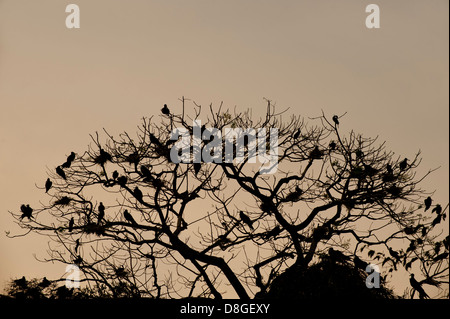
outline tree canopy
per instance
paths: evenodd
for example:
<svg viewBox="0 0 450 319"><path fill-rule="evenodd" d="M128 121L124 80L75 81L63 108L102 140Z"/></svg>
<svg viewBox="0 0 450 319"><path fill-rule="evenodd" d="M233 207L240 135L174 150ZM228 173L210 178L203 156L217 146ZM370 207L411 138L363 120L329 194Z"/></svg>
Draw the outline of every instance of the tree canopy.
<svg viewBox="0 0 450 319"><path fill-rule="evenodd" d="M93 141L85 152L70 152L61 165L49 171L47 181L41 182L46 201L39 207L22 204L20 212L11 212L18 225L28 233L38 233L51 239L46 260L77 265L83 274L83 282L114 297L120 296L126 287L127 295L155 298L205 297L226 297L283 296L282 288L299 297L314 296L314 289L309 292L299 288L298 293L292 293L292 285L279 285L283 277L300 286L314 287L307 277L318 278L320 270L333 278L329 287L345 282L337 278L365 278L358 265L372 263L380 266L383 285L403 271L414 273L423 287L432 286L438 296L448 293L448 235L441 229L448 207L432 201L433 193L420 189L420 182L433 171L418 175L421 154L398 156L375 138L366 137L349 129L344 116L323 114L308 121L300 116L279 112L268 99L265 117L254 119L250 110L243 111L201 106L183 99L179 113L166 104L158 116L143 119L135 135L125 132L116 136L106 130L91 136ZM204 139L199 142L191 139L189 163L174 162L171 151L178 142L171 139L173 129L182 129L190 134L199 129ZM263 139L267 152L277 147L276 170L270 174L261 173L261 163L251 161L252 146L257 143L253 132L262 132L265 128ZM226 128L241 128L250 133L243 137L244 149L233 148L233 161L226 161L224 132L218 144L209 138L214 129L223 133ZM192 160L206 149L216 162L196 162ZM333 259L332 252L340 253L346 260L344 264ZM270 129L277 129L277 142L272 144ZM388 287L379 296L392 296ZM410 298L417 289L411 287L406 293ZM195 120L203 120L197 128ZM323 282L316 287L326 289Z"/></svg>

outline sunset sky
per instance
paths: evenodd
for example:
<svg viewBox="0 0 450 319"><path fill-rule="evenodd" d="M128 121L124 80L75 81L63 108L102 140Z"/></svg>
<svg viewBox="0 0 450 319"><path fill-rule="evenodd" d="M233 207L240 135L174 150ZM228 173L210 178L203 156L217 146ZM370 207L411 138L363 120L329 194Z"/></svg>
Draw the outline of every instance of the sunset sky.
<svg viewBox="0 0 450 319"><path fill-rule="evenodd" d="M421 186L425 189L436 192L433 198L445 206L449 201L449 30L449 1L399 0L395 1L327 0L164 1L82 0L0 0L0 291L10 278L25 276L56 278L64 274L65 265L40 263L33 257L46 258L47 238L32 235L14 239L6 238L6 230L14 236L23 232L14 222L8 211L18 212L22 202L37 208L46 195L35 186L43 187L48 171L61 164L72 151L83 153L91 141L89 135L104 128L114 135L126 131L134 133L143 116L158 116L164 102L175 111L181 110L179 99L183 96L203 105L224 103L225 107L251 108L256 116L266 110L265 98L272 100L280 110L289 108L286 115L299 114L306 118L320 115L322 110L328 115L348 113L340 122L346 132L352 129L371 137L379 136L397 156L411 158L421 149L423 160L418 173L439 167ZM67 29L65 6L75 2L81 10L81 28ZM366 29L366 5L376 2L380 9L380 29Z"/></svg>

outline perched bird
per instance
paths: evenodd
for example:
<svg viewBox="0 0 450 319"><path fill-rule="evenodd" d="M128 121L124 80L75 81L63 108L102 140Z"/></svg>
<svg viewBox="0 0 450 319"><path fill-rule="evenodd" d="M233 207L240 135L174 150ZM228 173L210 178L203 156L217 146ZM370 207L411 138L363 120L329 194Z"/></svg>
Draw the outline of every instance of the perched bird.
<svg viewBox="0 0 450 319"><path fill-rule="evenodd" d="M75 155L76 156L74 152L70 152L72 153L67 157L67 159L65 163L61 165L64 168L70 168L70 167L72 163L75 159Z"/></svg>
<svg viewBox="0 0 450 319"><path fill-rule="evenodd" d="M424 299L429 298L429 297L424 290L420 283L415 279L414 274L411 274L410 277L410 283L412 288L419 293L419 297L420 299Z"/></svg>
<svg viewBox="0 0 450 319"><path fill-rule="evenodd" d="M266 240L270 239L271 238L276 236L281 233L282 230L278 225L271 230L267 232L263 235Z"/></svg>
<svg viewBox="0 0 450 319"><path fill-rule="evenodd" d="M46 287L50 286L51 283L45 276L42 281L39 285L39 286L43 288L48 288Z"/></svg>
<svg viewBox="0 0 450 319"><path fill-rule="evenodd" d="M105 208L102 202L100 202L98 209L99 212L98 217L98 225L101 222L104 217L105 213Z"/></svg>
<svg viewBox="0 0 450 319"><path fill-rule="evenodd" d="M137 224L132 216L128 211L126 208L123 213L126 220L134 225L136 225Z"/></svg>
<svg viewBox="0 0 450 319"><path fill-rule="evenodd" d="M162 107L161 112L165 115L170 115L170 111L167 105L168 104L164 104L163 109Z"/></svg>
<svg viewBox="0 0 450 319"><path fill-rule="evenodd" d="M76 239L75 244L76 242L75 249L75 253L78 253L78 249L80 245L80 243L79 239Z"/></svg>
<svg viewBox="0 0 450 319"><path fill-rule="evenodd" d="M27 282L25 276L22 277L22 278L14 280L14 284L21 288L26 288L27 284Z"/></svg>
<svg viewBox="0 0 450 319"><path fill-rule="evenodd" d="M442 208L440 204L438 204L433 208L432 213L437 213L435 214L440 215L442 211Z"/></svg>
<svg viewBox="0 0 450 319"><path fill-rule="evenodd" d="M401 163L400 161L399 167L401 171L405 170L407 168L408 162L407 164L408 159L406 157Z"/></svg>
<svg viewBox="0 0 450 319"><path fill-rule="evenodd" d="M316 147L310 152L310 158L313 159L320 159L322 156L323 155L318 146L314 146Z"/></svg>
<svg viewBox="0 0 450 319"><path fill-rule="evenodd" d="M101 148L100 149L100 153L95 160L96 163L102 165L106 163L108 161L112 161L112 156L107 152Z"/></svg>
<svg viewBox="0 0 450 319"><path fill-rule="evenodd" d="M334 141L331 141L329 144L329 146L330 150L334 151L335 150L337 145L336 144Z"/></svg>
<svg viewBox="0 0 450 319"><path fill-rule="evenodd" d="M398 252L393 250L392 248L388 247L388 250L391 256L398 262L400 260L400 256Z"/></svg>
<svg viewBox="0 0 450 319"><path fill-rule="evenodd" d="M438 215L432 222L431 226L433 227L440 223L441 221L441 216L443 215Z"/></svg>
<svg viewBox="0 0 450 319"><path fill-rule="evenodd" d="M353 259L354 264L357 269L361 269L361 270L365 271L367 267L369 264L366 262L362 260L357 256L355 255Z"/></svg>
<svg viewBox="0 0 450 319"><path fill-rule="evenodd" d="M116 169L112 174L113 179L116 180L119 176L119 174Z"/></svg>
<svg viewBox="0 0 450 319"><path fill-rule="evenodd" d="M443 252L445 253L442 253L439 255L435 257L434 257L433 261L435 262L448 258L449 254L448 252Z"/></svg>
<svg viewBox="0 0 450 319"><path fill-rule="evenodd" d="M141 171L143 176L145 179L145 180L150 181L152 178L150 170L145 166L143 164L141 167Z"/></svg>
<svg viewBox="0 0 450 319"><path fill-rule="evenodd" d="M201 168L201 163L194 163L193 166L196 177L199 172Z"/></svg>
<svg viewBox="0 0 450 319"><path fill-rule="evenodd" d="M118 184L122 187L125 187L127 182L127 177L125 176L121 176L120 177L119 176L117 180Z"/></svg>
<svg viewBox="0 0 450 319"><path fill-rule="evenodd" d="M75 160L76 154L74 152L70 152L72 153L67 157L67 162L72 162Z"/></svg>
<svg viewBox="0 0 450 319"><path fill-rule="evenodd" d="M339 117L336 115L335 114L332 118L333 122L337 125L339 125Z"/></svg>
<svg viewBox="0 0 450 319"><path fill-rule="evenodd" d="M56 173L60 176L65 180L66 180L66 176L64 171L61 166L58 166L56 169Z"/></svg>
<svg viewBox="0 0 450 319"><path fill-rule="evenodd" d="M141 190L136 186L133 192L134 197L140 202L144 201L143 200L143 194Z"/></svg>
<svg viewBox="0 0 450 319"><path fill-rule="evenodd" d="M53 184L51 180L49 179L51 178L47 178L45 185L46 193L50 190Z"/></svg>
<svg viewBox="0 0 450 319"><path fill-rule="evenodd" d="M72 232L74 224L74 217L72 217L69 222L68 231L71 232Z"/></svg>
<svg viewBox="0 0 450 319"><path fill-rule="evenodd" d="M150 136L150 142L157 145L157 146L161 146L161 143L157 137L151 133L149 134Z"/></svg>
<svg viewBox="0 0 450 319"><path fill-rule="evenodd" d="M370 165L363 163L364 169L365 174L368 176L373 176L377 174L378 170L374 168Z"/></svg>
<svg viewBox="0 0 450 319"><path fill-rule="evenodd" d="M293 139L298 139L301 133L301 131L302 130L298 129L293 136Z"/></svg>
<svg viewBox="0 0 450 319"><path fill-rule="evenodd" d="M426 211L431 207L432 201L432 199L429 195L424 201L425 207L425 211Z"/></svg>
<svg viewBox="0 0 450 319"><path fill-rule="evenodd" d="M334 261L335 262L339 262L344 263L350 259L349 256L347 256L340 251L336 250L332 249L334 248L329 248L329 255L330 259Z"/></svg>
<svg viewBox="0 0 450 319"><path fill-rule="evenodd" d="M246 224L253 230L254 229L252 225L253 225L253 221L242 211L240 211L239 215L241 220Z"/></svg>
<svg viewBox="0 0 450 319"><path fill-rule="evenodd" d="M401 193L402 190L395 184L397 183L395 183L386 190L394 197L399 197Z"/></svg>
<svg viewBox="0 0 450 319"><path fill-rule="evenodd" d="M22 204L20 208L22 213L22 214L20 218L21 219L25 218L23 217L28 217L30 219L32 218L32 214L33 210L29 205Z"/></svg>
<svg viewBox="0 0 450 319"><path fill-rule="evenodd" d="M391 164L387 164L386 166L386 170L388 174L393 174L393 170Z"/></svg>

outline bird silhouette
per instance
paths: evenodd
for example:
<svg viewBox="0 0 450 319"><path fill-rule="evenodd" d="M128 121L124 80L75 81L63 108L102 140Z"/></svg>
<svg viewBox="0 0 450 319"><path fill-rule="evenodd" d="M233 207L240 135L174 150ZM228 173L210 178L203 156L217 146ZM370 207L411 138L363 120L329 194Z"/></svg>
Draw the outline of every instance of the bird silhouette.
<svg viewBox="0 0 450 319"><path fill-rule="evenodd" d="M301 131L302 130L298 129L293 136L293 140L294 138L295 140L298 139L301 133Z"/></svg>
<svg viewBox="0 0 450 319"><path fill-rule="evenodd" d="M134 197L140 202L143 202L143 194L141 190L136 186L133 192Z"/></svg>
<svg viewBox="0 0 450 319"><path fill-rule="evenodd" d="M410 277L410 283L412 288L419 293L419 297L420 299L424 299L429 298L429 297L424 290L421 284L415 279L414 274L411 274Z"/></svg>
<svg viewBox="0 0 450 319"><path fill-rule="evenodd" d="M39 285L41 287L45 289L46 288L50 286L51 283L45 276L42 281Z"/></svg>
<svg viewBox="0 0 450 319"><path fill-rule="evenodd" d="M347 256L340 251L332 248L329 248L329 256L332 261L337 262L343 263L347 262L350 258L351 257Z"/></svg>
<svg viewBox="0 0 450 319"><path fill-rule="evenodd" d="M399 167L401 171L407 170L406 169L408 165L407 161L409 160L407 158L403 158L405 159L401 162L400 161Z"/></svg>
<svg viewBox="0 0 450 319"><path fill-rule="evenodd" d="M64 167L62 168L70 168L70 167L72 163L75 159L76 154L73 152L71 152L71 153L67 158L66 162L60 166Z"/></svg>
<svg viewBox="0 0 450 319"><path fill-rule="evenodd" d="M336 144L334 141L331 141L329 144L329 146L330 150L334 151L335 150L337 145Z"/></svg>
<svg viewBox="0 0 450 319"><path fill-rule="evenodd" d="M22 204L20 208L22 213L22 214L20 218L21 219L25 218L23 217L28 217L28 219L30 219L32 218L32 214L33 210L28 203L27 205L23 204Z"/></svg>
<svg viewBox="0 0 450 319"><path fill-rule="evenodd" d="M357 269L361 269L361 270L365 271L367 267L369 264L366 262L362 260L357 256L355 255L353 259L354 264Z"/></svg>
<svg viewBox="0 0 450 319"><path fill-rule="evenodd" d="M119 176L117 180L118 184L122 187L125 187L127 183L127 177L125 176L121 176L120 177Z"/></svg>
<svg viewBox="0 0 450 319"><path fill-rule="evenodd" d="M277 225L271 230L267 232L263 235L266 240L270 239L271 238L276 236L281 233L282 229Z"/></svg>
<svg viewBox="0 0 450 319"><path fill-rule="evenodd" d="M431 207L432 201L432 199L429 195L424 201L425 207L425 211L426 211Z"/></svg>
<svg viewBox="0 0 450 319"><path fill-rule="evenodd" d="M60 176L65 180L66 180L66 176L64 171L61 166L58 166L56 169L56 173Z"/></svg>
<svg viewBox="0 0 450 319"><path fill-rule="evenodd" d="M449 253L447 252L443 252L445 253L442 253L439 255L433 258L434 263L435 262L446 259L447 257L448 259Z"/></svg>
<svg viewBox="0 0 450 319"><path fill-rule="evenodd" d="M100 202L98 209L99 212L98 217L98 224L100 224L100 223L104 217L105 213L105 208L102 202Z"/></svg>
<svg viewBox="0 0 450 319"><path fill-rule="evenodd" d="M393 250L392 248L388 247L388 250L391 256L398 262L400 260L400 256L398 252Z"/></svg>
<svg viewBox="0 0 450 319"><path fill-rule="evenodd" d="M102 165L106 163L108 161L112 161L112 156L107 152L101 148L100 149L100 153L98 157L96 158L95 162Z"/></svg>
<svg viewBox="0 0 450 319"><path fill-rule="evenodd" d="M320 159L322 157L322 153L319 148L320 147L316 146L315 147L310 153L310 159Z"/></svg>
<svg viewBox="0 0 450 319"><path fill-rule="evenodd" d="M246 224L253 230L254 229L252 225L253 225L253 221L242 211L240 211L239 215L241 220Z"/></svg>
<svg viewBox="0 0 450 319"><path fill-rule="evenodd" d="M76 242L75 249L75 253L78 253L78 249L80 245L80 243L79 239L76 239L75 244Z"/></svg>
<svg viewBox="0 0 450 319"><path fill-rule="evenodd" d="M67 157L67 161L69 162L73 162L75 160L76 154L74 152L70 152L72 153Z"/></svg>
<svg viewBox="0 0 450 319"><path fill-rule="evenodd" d="M133 217L132 216L128 211L126 208L123 213L126 220L134 225L136 225L137 224Z"/></svg>
<svg viewBox="0 0 450 319"><path fill-rule="evenodd" d="M442 208L440 204L438 204L433 208L432 213L437 213L435 214L440 215L442 211Z"/></svg>
<svg viewBox="0 0 450 319"><path fill-rule="evenodd" d="M141 172L143 176L145 181L150 181L152 180L152 176L150 171L146 166L142 165L141 168Z"/></svg>
<svg viewBox="0 0 450 319"><path fill-rule="evenodd" d="M119 176L119 174L117 170L115 170L112 174L113 179L116 180Z"/></svg>
<svg viewBox="0 0 450 319"><path fill-rule="evenodd" d="M71 232L72 232L74 224L74 217L72 217L69 222L68 231Z"/></svg>
<svg viewBox="0 0 450 319"><path fill-rule="evenodd" d="M50 190L53 184L51 180L49 179L51 178L47 178L45 185L46 193Z"/></svg>
<svg viewBox="0 0 450 319"><path fill-rule="evenodd" d="M162 107L161 112L165 115L170 115L170 111L167 105L168 104L164 104L163 109Z"/></svg>
<svg viewBox="0 0 450 319"><path fill-rule="evenodd" d="M388 174L393 174L393 170L391 164L387 164L386 166L386 170Z"/></svg>
<svg viewBox="0 0 450 319"><path fill-rule="evenodd" d="M196 177L197 176L201 168L201 163L194 163L193 166Z"/></svg>
<svg viewBox="0 0 450 319"><path fill-rule="evenodd" d="M339 117L336 115L335 114L332 118L333 122L337 125L339 125Z"/></svg>
<svg viewBox="0 0 450 319"><path fill-rule="evenodd" d="M431 226L433 227L440 223L441 221L441 216L443 215L438 215L432 222Z"/></svg>
<svg viewBox="0 0 450 319"><path fill-rule="evenodd" d="M27 287L27 281L25 277L26 276L22 276L22 278L14 280L14 284L23 289Z"/></svg>
<svg viewBox="0 0 450 319"><path fill-rule="evenodd" d="M151 133L149 134L150 138L150 142L158 146L161 146L161 143L157 137Z"/></svg>

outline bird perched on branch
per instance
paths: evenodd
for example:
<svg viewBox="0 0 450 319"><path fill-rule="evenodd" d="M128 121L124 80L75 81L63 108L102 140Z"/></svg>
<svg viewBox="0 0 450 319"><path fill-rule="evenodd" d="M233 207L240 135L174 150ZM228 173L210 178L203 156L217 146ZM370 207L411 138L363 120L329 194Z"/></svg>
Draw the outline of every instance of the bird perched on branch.
<svg viewBox="0 0 450 319"><path fill-rule="evenodd" d="M117 180L118 184L122 187L125 187L127 182L127 177L125 176L121 176L117 178Z"/></svg>
<svg viewBox="0 0 450 319"><path fill-rule="evenodd" d="M66 180L66 176L64 171L61 166L58 166L56 169L56 173L60 176L65 180Z"/></svg>
<svg viewBox="0 0 450 319"><path fill-rule="evenodd" d="M301 133L301 131L302 130L298 129L293 136L293 140L294 138L295 140L299 138Z"/></svg>
<svg viewBox="0 0 450 319"><path fill-rule="evenodd" d="M129 213L127 209L125 209L123 213L126 220L132 224L135 225L137 225L136 221L134 219L130 213Z"/></svg>
<svg viewBox="0 0 450 319"><path fill-rule="evenodd" d="M424 201L425 207L425 211L426 211L431 207L432 203L432 199L429 195Z"/></svg>
<svg viewBox="0 0 450 319"><path fill-rule="evenodd" d="M338 127L339 123L339 117L336 115L335 114L332 118L332 119L336 126L337 125Z"/></svg>
<svg viewBox="0 0 450 319"><path fill-rule="evenodd" d="M105 208L102 202L100 202L98 209L99 212L98 217L98 224L100 224L100 223L104 217L105 213Z"/></svg>
<svg viewBox="0 0 450 319"><path fill-rule="evenodd" d="M164 104L163 109L162 107L161 112L165 115L170 115L170 111L167 105L168 104Z"/></svg>
<svg viewBox="0 0 450 319"><path fill-rule="evenodd" d="M401 171L407 170L406 169L408 165L407 161L409 160L407 158L403 158L405 159L401 162L400 161L399 167Z"/></svg>
<svg viewBox="0 0 450 319"><path fill-rule="evenodd" d="M139 202L143 202L143 194L141 190L136 186L133 192L133 194L135 197Z"/></svg>
<svg viewBox="0 0 450 319"><path fill-rule="evenodd" d="M51 180L49 179L51 178L47 178L45 185L46 193L50 190L53 184Z"/></svg>
<svg viewBox="0 0 450 319"><path fill-rule="evenodd" d="M438 204L433 208L432 213L437 213L435 214L440 215L442 211L442 208L440 204Z"/></svg>
<svg viewBox="0 0 450 319"><path fill-rule="evenodd" d="M64 167L62 168L70 168L70 167L72 163L75 159L76 154L73 152L71 152L71 153L67 158L66 162L60 166Z"/></svg>
<svg viewBox="0 0 450 319"><path fill-rule="evenodd" d="M23 217L28 217L28 219L30 219L32 218L32 214L33 210L28 203L27 205L23 204L22 204L20 208L22 213L22 214L20 218L21 219L25 218Z"/></svg>
<svg viewBox="0 0 450 319"><path fill-rule="evenodd" d="M242 211L240 211L239 215L241 220L246 224L253 230L254 229L252 225L253 225L253 221Z"/></svg>
<svg viewBox="0 0 450 319"><path fill-rule="evenodd" d="M14 280L14 284L21 288L26 288L27 284L27 282L24 275L23 277L22 277L22 278Z"/></svg>
<svg viewBox="0 0 450 319"><path fill-rule="evenodd" d="M419 297L420 299L424 299L429 298L429 297L424 290L421 284L415 279L414 274L411 274L410 277L410 283L412 288L419 293Z"/></svg>
<svg viewBox="0 0 450 319"><path fill-rule="evenodd" d="M72 217L69 222L68 229L69 232L72 232L74 224L74 217Z"/></svg>
<svg viewBox="0 0 450 319"><path fill-rule="evenodd" d="M332 141L329 143L329 146L330 150L334 151L336 148L337 147L336 142Z"/></svg>
<svg viewBox="0 0 450 319"><path fill-rule="evenodd" d="M316 147L310 152L310 158L313 159L320 159L322 156L323 155L318 146L314 146Z"/></svg>
<svg viewBox="0 0 450 319"><path fill-rule="evenodd" d="M331 260L335 262L346 263L346 262L351 259L340 251L332 249L334 248L329 248L329 256Z"/></svg>

